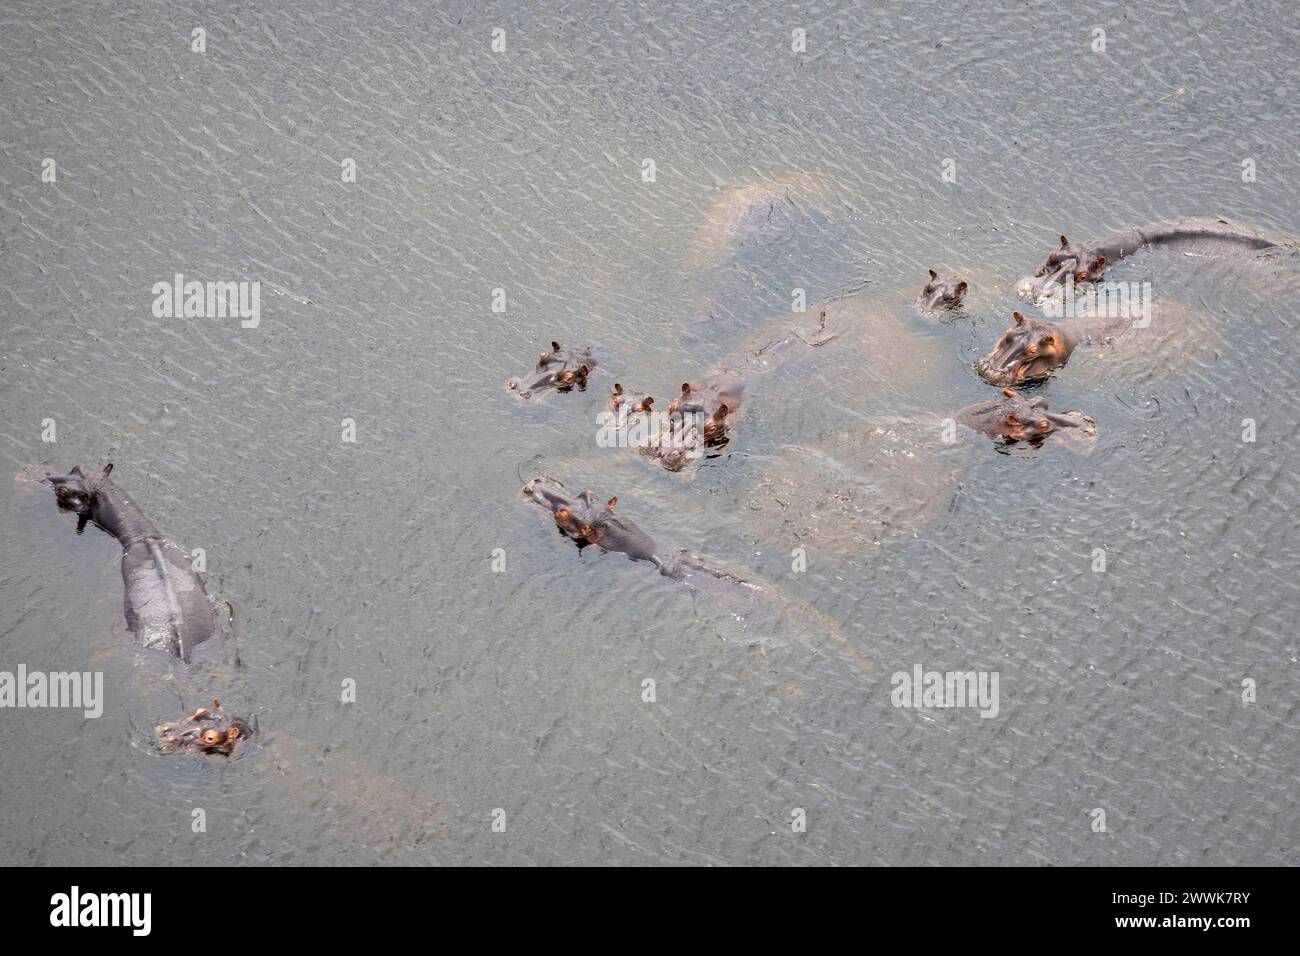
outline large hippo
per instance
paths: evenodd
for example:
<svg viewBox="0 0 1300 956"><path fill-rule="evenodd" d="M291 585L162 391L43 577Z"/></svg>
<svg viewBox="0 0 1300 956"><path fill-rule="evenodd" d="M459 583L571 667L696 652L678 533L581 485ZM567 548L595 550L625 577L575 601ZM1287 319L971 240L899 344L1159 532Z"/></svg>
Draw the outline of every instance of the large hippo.
<svg viewBox="0 0 1300 956"><path fill-rule="evenodd" d="M1058 246L1050 251L1033 276L1023 279L1015 288L1020 293L1035 302L1061 294L1068 283L1094 283L1101 280L1108 267L1123 259L1141 252L1165 250L1192 257L1258 257L1265 253L1296 249L1295 241L1221 219L1186 219L1174 224L1127 228L1106 238L1090 241L1074 242L1062 234Z"/></svg>
<svg viewBox="0 0 1300 956"><path fill-rule="evenodd" d="M197 654L217 650L225 631L217 608L210 599L186 552L158 531L131 498L109 478L114 466L110 463L88 477L79 466L74 466L67 475L49 475L43 480L53 488L59 507L79 515L79 531L89 520L116 538L123 548L121 569L125 590L125 614L128 627L142 647L163 650L189 664Z"/></svg>
<svg viewBox="0 0 1300 956"><path fill-rule="evenodd" d="M76 465L64 476L46 471L35 479L53 489L59 508L77 514L79 534L90 521L114 537L122 547L121 565L126 623L137 643L144 648L161 651L186 665L200 661L206 664L220 662L229 654L230 607L211 600L186 551L159 531L125 491L111 480L112 463L89 473ZM176 724L164 725L174 730L184 724L190 729L163 735L160 724L159 741L168 752L227 754L248 734L248 724L226 717L220 707L201 711ZM206 730L219 731L220 741Z"/></svg>
<svg viewBox="0 0 1300 956"><path fill-rule="evenodd" d="M591 490L573 496L559 480L542 474L523 486L523 495L551 516L559 532L582 548L593 545L606 552L621 553L634 560L654 564L660 574L708 598L710 604L726 611L733 619L765 640L783 632L809 632L836 643L844 654L858 669L871 670L874 664L858 655L837 624L811 606L788 596L755 574L730 571L681 549L665 548L631 521L616 513L617 497L604 500Z"/></svg>
<svg viewBox="0 0 1300 956"><path fill-rule="evenodd" d="M790 383L798 391L806 388L805 380L820 372L830 373L830 388L820 391L831 403L847 404L853 397L896 390L911 375L914 383L939 367L940 357L933 343L908 328L903 319L909 312L926 318L960 311L971 287L969 281L932 270L919 294L900 292L883 297L858 294L831 300L805 312L783 315L748 335L738 347L696 379L682 384L668 406L656 405L652 394L615 384L609 412L624 415L629 429L644 424L636 443L644 455L673 472L723 449L733 438L748 387L754 380L789 366L799 370ZM778 387L769 378L760 395ZM774 400L777 404L790 401L782 395ZM848 375L831 369L849 369Z"/></svg>
<svg viewBox="0 0 1300 956"><path fill-rule="evenodd" d="M790 446L780 453L746 498L748 526L763 544L801 544L829 553L854 554L898 535L914 534L943 515L958 484L987 450L991 439L1001 451L1029 456L1048 443L1085 453L1094 445L1097 432L1094 420L1078 412L1054 413L1043 396L1027 398L1008 388L1001 397L944 414L928 414L885 419L867 427L837 434L819 443Z"/></svg>

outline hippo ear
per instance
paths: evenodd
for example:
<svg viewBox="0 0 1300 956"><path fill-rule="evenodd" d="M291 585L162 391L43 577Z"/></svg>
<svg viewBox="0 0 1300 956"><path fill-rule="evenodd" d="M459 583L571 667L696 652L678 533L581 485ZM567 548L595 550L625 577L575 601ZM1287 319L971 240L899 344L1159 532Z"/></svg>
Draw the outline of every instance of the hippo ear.
<svg viewBox="0 0 1300 956"><path fill-rule="evenodd" d="M1061 249L1066 249L1069 245L1069 241L1067 237L1063 233L1060 238Z"/></svg>
<svg viewBox="0 0 1300 956"><path fill-rule="evenodd" d="M74 465L70 470L69 475L83 476L82 468L78 465Z"/></svg>
<svg viewBox="0 0 1300 956"><path fill-rule="evenodd" d="M960 281L957 287L958 294L963 295L967 294L968 288L968 283L965 281Z"/></svg>
<svg viewBox="0 0 1300 956"><path fill-rule="evenodd" d="M929 274L930 280L933 281L937 280L938 276L937 272L933 269L929 269Z"/></svg>
<svg viewBox="0 0 1300 956"><path fill-rule="evenodd" d="M617 504L618 500L617 496L613 496L608 500L607 505L607 509L612 512L615 508Z"/></svg>
<svg viewBox="0 0 1300 956"><path fill-rule="evenodd" d="M560 346L558 342L552 340L551 345L551 350L556 352L560 351Z"/></svg>
<svg viewBox="0 0 1300 956"><path fill-rule="evenodd" d="M1101 270L1105 268L1107 264L1107 260L1105 256L1098 256L1093 263L1093 270Z"/></svg>
<svg viewBox="0 0 1300 956"><path fill-rule="evenodd" d="M613 387L613 395L621 395L623 392L623 388L621 384L616 382Z"/></svg>
<svg viewBox="0 0 1300 956"><path fill-rule="evenodd" d="M681 394L684 396L690 393L690 386L689 382L684 382L681 387Z"/></svg>
<svg viewBox="0 0 1300 956"><path fill-rule="evenodd" d="M728 406L724 403L718 406L714 416L714 420L720 422L724 420L729 411Z"/></svg>
<svg viewBox="0 0 1300 956"><path fill-rule="evenodd" d="M1014 311L1012 317L1016 325L1020 325L1024 323L1025 319L1022 313L1018 311Z"/></svg>
<svg viewBox="0 0 1300 956"><path fill-rule="evenodd" d="M105 465L101 472L101 477L107 478L111 473L113 469L113 463L110 462Z"/></svg>

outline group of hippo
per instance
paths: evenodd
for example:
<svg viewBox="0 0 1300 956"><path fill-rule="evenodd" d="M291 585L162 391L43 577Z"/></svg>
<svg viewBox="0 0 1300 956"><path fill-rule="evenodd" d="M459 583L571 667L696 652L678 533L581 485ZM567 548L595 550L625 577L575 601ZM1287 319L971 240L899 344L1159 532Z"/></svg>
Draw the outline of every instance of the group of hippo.
<svg viewBox="0 0 1300 956"><path fill-rule="evenodd" d="M832 301L827 306L762 328L698 379L684 383L662 411L653 395L615 383L607 410L625 430L657 415L658 425L640 430L639 452L673 472L706 454L715 454L734 437L748 389L760 376L836 341L857 338L864 355L885 347L906 351L908 346L854 327L865 313ZM1134 314L1104 316L1078 315L1053 321L1031 319L1016 310L1012 324L984 357L974 363L974 372L1000 390L997 397L959 409L939 419L1004 445L1040 445L1050 437L1069 447L1091 447L1097 433L1096 420L1080 411L1053 412L1044 396L1017 391L1043 382L1067 363L1076 348L1106 344L1135 326ZM1018 282L1015 291L1039 305L1060 295L1068 284L1086 287L1101 282L1109 266L1140 253L1162 250L1191 257L1256 256L1295 249L1295 243L1221 220L1200 219L1164 226L1131 229L1093 242L1073 242L1063 235L1033 276ZM549 512L560 532L582 547L590 545L655 564L662 574L682 581L685 568L696 570L709 566L685 552L668 550L615 510L616 502L589 491L574 496L553 476L539 475L523 486L524 497ZM547 392L584 391L596 363L592 347L564 348L554 341L532 370L507 382L507 389L520 399L536 399ZM932 271L912 308L928 316L960 311L972 287L969 280ZM757 586L731 574L733 580L754 590ZM806 464L802 479L790 487L808 485ZM901 362L905 355L886 356L884 361ZM901 297L888 308L907 307Z"/></svg>
<svg viewBox="0 0 1300 956"><path fill-rule="evenodd" d="M230 653L231 612L227 604L210 598L190 556L179 545L161 533L124 490L111 480L112 464L88 473L78 465L62 476L42 469L24 469L20 476L52 487L59 508L78 515L77 533L90 521L114 537L122 547L121 565L126 623L139 646L170 656L182 667L220 661ZM229 715L216 698L210 707L201 707L178 720L159 724L154 728L159 748L166 753L229 755L253 734L249 722Z"/></svg>
<svg viewBox="0 0 1300 956"><path fill-rule="evenodd" d="M96 471L74 467L65 475L34 467L25 476L52 489L59 508L77 514L79 532L91 521L121 543L126 622L138 645L169 656L181 667L224 656L229 650L231 617L228 605L210 598L187 552L157 529L131 497L111 479L112 463ZM607 411L620 428L642 429L641 453L674 472L705 455L716 454L733 439L750 384L768 372L837 340L854 337L853 312L831 303L812 318L765 329L696 380L683 383L661 413L652 394L614 384ZM1017 312L1012 326L975 368L984 379L1002 390L998 397L957 410L950 418L960 426L1001 443L1038 444L1056 434L1096 434L1095 420L1079 412L1053 413L1042 396L1027 397L1014 389L1046 380L1081 345L1096 345L1124 332L1131 323L1124 319L1031 320ZM776 607L765 586L749 575L725 570L686 552L665 548L617 511L617 498L603 499L590 490L574 496L554 477L540 474L522 488L527 499L545 509L561 533L583 547L590 545L654 564L662 574L708 596L741 618ZM1145 250L1167 248L1192 255L1257 254L1293 245L1220 220L1184 222L1174 226L1131 230L1097 242L1073 243L1063 236L1033 277L1023 281L1017 289L1036 302L1051 296L1066 282L1097 283L1111 264ZM253 734L248 721L229 716L217 702L154 728L162 752L229 756ZM584 389L597 363L592 348L564 348L554 341L529 372L506 384L521 400ZM923 315L960 310L971 284L932 271L915 305Z"/></svg>

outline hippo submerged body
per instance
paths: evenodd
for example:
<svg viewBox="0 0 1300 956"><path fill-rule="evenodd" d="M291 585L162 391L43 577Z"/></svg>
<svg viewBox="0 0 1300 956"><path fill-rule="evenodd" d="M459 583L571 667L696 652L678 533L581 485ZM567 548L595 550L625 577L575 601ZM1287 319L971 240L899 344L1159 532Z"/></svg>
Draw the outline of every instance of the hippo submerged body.
<svg viewBox="0 0 1300 956"><path fill-rule="evenodd" d="M748 572L743 577L683 550L667 549L629 520L616 513L617 497L603 501L592 490L573 496L558 479L541 474L523 487L523 496L550 514L559 532L582 548L593 545L606 552L626 554L631 560L652 563L664 577L686 586L693 592L708 598L709 605L725 611L734 621L766 641L781 633L803 633L832 641L853 664L861 670L872 670L873 664L857 655L837 624L813 608Z"/></svg>
<svg viewBox="0 0 1300 956"><path fill-rule="evenodd" d="M681 471L688 463L721 451L734 435L750 382L783 369L793 371L787 386L806 393L806 380L820 372L821 360L853 368L854 375L831 378L832 388L822 393L830 403L851 404L854 395L873 389L872 385L896 387L905 375L920 376L939 365L940 355L910 331L901 317L910 310L926 318L959 311L971 287L967 281L932 270L919 295L901 292L885 297L854 295L833 300L802 313L780 316L747 335L736 349L695 380L685 383L663 413L652 395L615 384L608 411L626 416L630 425L645 424L636 441L643 455L671 471ZM778 405L792 401L779 394L780 386L768 379L763 389ZM893 359L895 355L907 356L905 363ZM843 395L835 391L837 383L845 388Z"/></svg>
<svg viewBox="0 0 1300 956"><path fill-rule="evenodd" d="M971 405L948 414L927 414L882 420L872 425L836 435L816 444L788 446L759 480L745 502L749 528L764 544L806 545L828 553L858 554L888 538L912 534L940 519L961 479L986 452L991 439L1003 451L1032 456L1045 443L1060 444L1083 453L1094 445L1097 432L1094 420L1079 412L1053 413L1042 396L1027 398L1007 388L999 398Z"/></svg>

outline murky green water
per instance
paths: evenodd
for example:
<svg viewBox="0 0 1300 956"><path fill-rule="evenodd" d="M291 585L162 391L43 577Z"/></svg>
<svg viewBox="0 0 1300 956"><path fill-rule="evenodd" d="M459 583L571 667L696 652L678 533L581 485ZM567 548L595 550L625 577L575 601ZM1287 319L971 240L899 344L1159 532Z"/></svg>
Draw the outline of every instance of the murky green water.
<svg viewBox="0 0 1300 956"><path fill-rule="evenodd" d="M808 446L883 420L951 410L994 394L970 369L1022 304L1009 291L1062 230L1086 239L1126 224L1217 214L1296 235L1300 21L1289 4L1025 5L923 4L716 6L372 3L363 14L289 4L9 4L0 15L0 388L4 411L0 470L107 462L161 529L208 556L208 587L235 605L242 672L211 679L228 707L257 716L263 743L231 762L160 759L148 747L153 720L202 703L207 687L129 649L114 540L93 529L80 538L46 492L4 483L0 669L102 670L108 699L101 719L66 710L0 710L0 861L8 863L1296 863L1297 412L1296 274L1166 258L1117 269L1197 308L1206 320L1194 341L1081 352L1042 391L1057 410L1081 408L1099 422L1097 450L1003 455L983 444L941 458L956 476L913 527L848 526L849 546L832 553L758 507L774 472L796 491L827 479ZM790 304L795 287L815 302L858 289L901 323L850 358L831 352L755 387L731 453L677 476L595 443L595 416L615 379L662 391L698 374ZM572 548L518 491L540 471L620 499L619 510L661 541L764 576L796 603L839 623L848 646L801 632L753 634L644 564ZM999 672L1001 713L893 708L890 675L916 666ZM261 320L155 318L151 287L179 273L202 280L261 281ZM587 392L525 406L501 388L552 339L595 344L600 365ZM965 316L926 324L899 307L932 265L971 275L977 291ZM799 201L728 233L714 205L735 189L768 183ZM805 543L808 570L793 573L791 550Z"/></svg>

